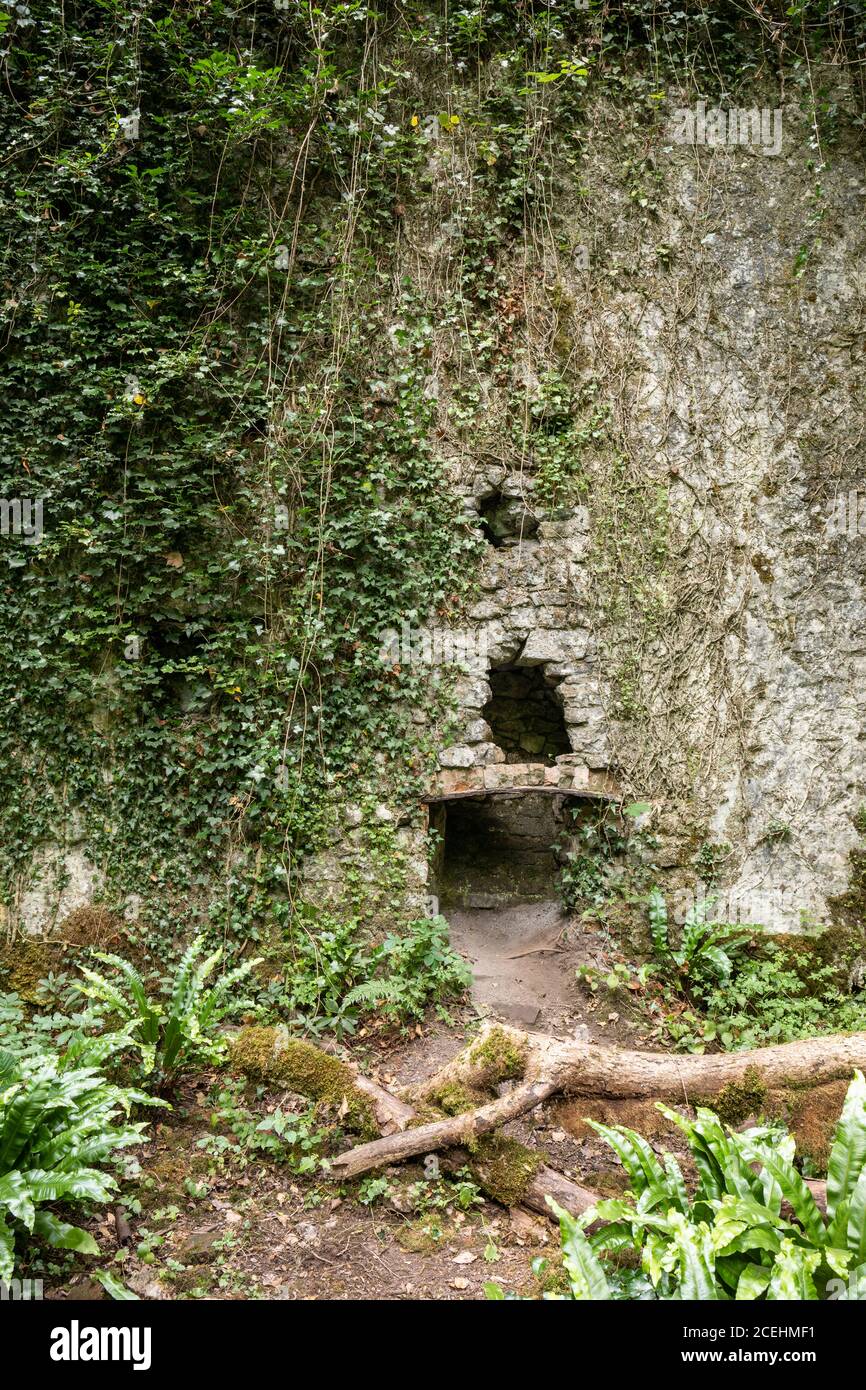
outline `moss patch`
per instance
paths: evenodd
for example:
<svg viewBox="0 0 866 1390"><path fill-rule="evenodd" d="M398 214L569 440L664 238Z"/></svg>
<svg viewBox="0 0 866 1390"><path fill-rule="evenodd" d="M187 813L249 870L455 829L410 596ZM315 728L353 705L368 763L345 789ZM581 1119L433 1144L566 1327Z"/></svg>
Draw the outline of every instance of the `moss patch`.
<svg viewBox="0 0 866 1390"><path fill-rule="evenodd" d="M12 944L0 947L0 986L4 991L17 993L25 1003L34 1004L39 1002L39 983L50 973L57 970L61 961L61 953L59 947L41 939L19 939Z"/></svg>
<svg viewBox="0 0 866 1390"><path fill-rule="evenodd" d="M463 1085L458 1082L451 1082L444 1085L430 1097L432 1103L447 1115L453 1116L474 1110L489 1101L489 1096L479 1091Z"/></svg>
<svg viewBox="0 0 866 1390"><path fill-rule="evenodd" d="M831 928L833 939L846 945L849 952L849 960L862 949L866 930L866 852L854 851L850 854L851 872L848 888L845 893L829 899L835 930Z"/></svg>
<svg viewBox="0 0 866 1390"><path fill-rule="evenodd" d="M716 1095L702 1100L697 1103L712 1109L724 1123L733 1126L740 1124L750 1117L758 1117L766 1103L767 1097L767 1089L756 1067L749 1067L740 1082L731 1082Z"/></svg>
<svg viewBox="0 0 866 1390"><path fill-rule="evenodd" d="M284 1028L259 1026L244 1028L230 1043L231 1064L243 1074L271 1085L286 1088L318 1102L329 1105L341 1105L344 1100L350 1105L345 1118L346 1123L366 1136L375 1137L379 1132L369 1099L356 1088L353 1070L345 1063L308 1042L290 1037Z"/></svg>
<svg viewBox="0 0 866 1390"><path fill-rule="evenodd" d="M833 1137L850 1081L846 1078L823 1085L791 1093L787 1096L788 1120L789 1127L796 1140L798 1157L808 1157L818 1173L826 1174L828 1159Z"/></svg>
<svg viewBox="0 0 866 1390"><path fill-rule="evenodd" d="M488 1086L500 1081L520 1078L524 1075L526 1060L526 1044L517 1041L501 1028L494 1027L471 1047L468 1060L473 1070L478 1072L477 1083L482 1086Z"/></svg>
<svg viewBox="0 0 866 1390"><path fill-rule="evenodd" d="M394 1239L403 1249L410 1253L426 1255L434 1252L454 1233L451 1225L440 1225L439 1222L429 1216L422 1216L397 1229Z"/></svg>
<svg viewBox="0 0 866 1390"><path fill-rule="evenodd" d="M474 1147L469 1164L470 1171L488 1196L506 1207L514 1206L521 1202L533 1177L544 1162L544 1157L539 1153L506 1136L493 1135L480 1138Z"/></svg>

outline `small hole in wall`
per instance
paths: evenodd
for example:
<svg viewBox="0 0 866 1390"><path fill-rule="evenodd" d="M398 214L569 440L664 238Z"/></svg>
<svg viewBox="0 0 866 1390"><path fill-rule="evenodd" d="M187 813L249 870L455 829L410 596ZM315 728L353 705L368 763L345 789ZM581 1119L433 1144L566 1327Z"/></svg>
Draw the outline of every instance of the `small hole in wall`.
<svg viewBox="0 0 866 1390"><path fill-rule="evenodd" d="M479 509L481 528L486 540L495 548L514 546L535 536L538 530L538 521L527 508L524 502L518 497L506 497L499 491L481 502Z"/></svg>
<svg viewBox="0 0 866 1390"><path fill-rule="evenodd" d="M491 697L481 713L490 727L495 744L506 754L506 763L532 762L552 765L558 756L569 753L571 749L561 706L554 692L544 679L542 668L538 666L526 667L508 666L489 672Z"/></svg>

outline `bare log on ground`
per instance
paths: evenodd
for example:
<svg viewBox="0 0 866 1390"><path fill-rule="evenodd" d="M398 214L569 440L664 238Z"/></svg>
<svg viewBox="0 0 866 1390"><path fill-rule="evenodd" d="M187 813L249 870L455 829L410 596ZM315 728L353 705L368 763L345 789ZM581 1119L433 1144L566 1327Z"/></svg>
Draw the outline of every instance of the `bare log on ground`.
<svg viewBox="0 0 866 1390"><path fill-rule="evenodd" d="M548 1054L564 1074L563 1087L564 1094L611 1098L660 1098L688 1104L705 1103L731 1085L739 1085L755 1074L766 1089L804 1088L850 1077L855 1069L866 1069L866 1032L847 1035L832 1035L776 1046L734 1053L680 1055L620 1050L592 1045L561 1044Z"/></svg>
<svg viewBox="0 0 866 1390"><path fill-rule="evenodd" d="M547 1196L552 1197L555 1202L574 1216L578 1216L601 1200L600 1195L586 1189L563 1174L545 1165L539 1168L529 1183L521 1198L521 1205L528 1207L550 1219L554 1218L546 1200Z"/></svg>

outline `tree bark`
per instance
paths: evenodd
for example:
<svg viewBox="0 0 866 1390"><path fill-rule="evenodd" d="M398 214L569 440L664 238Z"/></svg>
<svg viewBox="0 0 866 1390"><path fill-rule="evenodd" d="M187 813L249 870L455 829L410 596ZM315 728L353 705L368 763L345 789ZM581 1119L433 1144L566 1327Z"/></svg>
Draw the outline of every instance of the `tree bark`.
<svg viewBox="0 0 866 1390"><path fill-rule="evenodd" d="M416 1156L467 1143L496 1129L534 1108L557 1089L556 1078L545 1081L531 1082L513 1090L489 1104L468 1112L389 1135L359 1146L331 1160L332 1173L338 1180L354 1178L373 1169Z"/></svg>
<svg viewBox="0 0 866 1390"><path fill-rule="evenodd" d="M556 1170L543 1165L534 1175L522 1197L520 1205L527 1207L549 1219L555 1219L545 1197L550 1196L560 1206L574 1216L578 1216L602 1199L600 1195L583 1187Z"/></svg>
<svg viewBox="0 0 866 1390"><path fill-rule="evenodd" d="M660 1098L692 1104L716 1096L729 1085L742 1083L753 1073L767 1089L803 1088L851 1077L854 1070L866 1068L866 1032L849 1035L831 1035L782 1045L734 1053L681 1055L620 1050L592 1045L563 1045L552 1054L565 1069L563 1089L566 1094L615 1098Z"/></svg>
<svg viewBox="0 0 866 1390"><path fill-rule="evenodd" d="M497 1100L461 1114L356 1147L333 1161L334 1174L342 1178L355 1177L383 1165L464 1143L528 1112L554 1093L591 1098L661 1098L681 1104L711 1103L727 1086L753 1082L769 1089L811 1086L850 1076L855 1068L866 1069L866 1034L834 1035L740 1053L684 1056L623 1050L556 1040L546 1035L528 1035L493 1024L432 1079L416 1088L421 1097L434 1097L443 1085L462 1084L472 1088L493 1084L498 1064L513 1073L518 1049L525 1075L531 1079Z"/></svg>
<svg viewBox="0 0 866 1390"><path fill-rule="evenodd" d="M354 1086L369 1099L378 1125L383 1135L403 1131L415 1116L415 1111L412 1106L365 1076L352 1063L354 1074Z"/></svg>

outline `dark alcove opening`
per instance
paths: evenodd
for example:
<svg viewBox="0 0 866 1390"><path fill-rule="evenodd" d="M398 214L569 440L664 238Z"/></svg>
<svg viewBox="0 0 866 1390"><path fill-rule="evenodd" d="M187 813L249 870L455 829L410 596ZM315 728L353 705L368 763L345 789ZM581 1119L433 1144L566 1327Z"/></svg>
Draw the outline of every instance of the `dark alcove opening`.
<svg viewBox="0 0 866 1390"><path fill-rule="evenodd" d="M453 799L439 808L440 853L434 876L442 910L474 908L500 908L515 904L556 900L559 866L554 847L564 831L564 797L549 794L528 792Z"/></svg>
<svg viewBox="0 0 866 1390"><path fill-rule="evenodd" d="M520 498L505 496L497 491L479 505L481 528L486 540L495 548L513 546L534 537L538 530L538 522Z"/></svg>
<svg viewBox="0 0 866 1390"><path fill-rule="evenodd" d="M489 672L491 697L481 713L491 729L494 743L506 754L506 763L531 762L552 765L558 756L569 753L571 749L561 706L554 692L545 681L541 666L525 667L510 666Z"/></svg>

